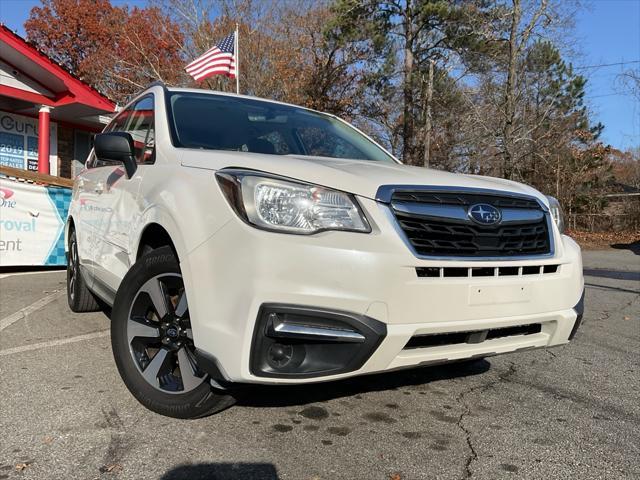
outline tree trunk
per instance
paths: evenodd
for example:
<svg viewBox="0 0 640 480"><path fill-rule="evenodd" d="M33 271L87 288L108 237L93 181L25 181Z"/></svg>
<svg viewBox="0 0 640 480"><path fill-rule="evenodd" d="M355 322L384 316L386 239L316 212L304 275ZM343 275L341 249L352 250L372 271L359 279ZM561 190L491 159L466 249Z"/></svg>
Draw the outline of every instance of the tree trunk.
<svg viewBox="0 0 640 480"><path fill-rule="evenodd" d="M404 18L405 41L404 50L404 74L403 97L403 141L402 160L407 164L412 164L414 161L414 129L413 106L413 71L414 67L413 46L413 27L412 0L407 0Z"/></svg>
<svg viewBox="0 0 640 480"><path fill-rule="evenodd" d="M427 101L426 110L425 127L424 150L423 163L424 167L428 168L430 164L430 151L432 127L432 104L433 88L434 66L434 61L430 60L429 65L427 91Z"/></svg>
<svg viewBox="0 0 640 480"><path fill-rule="evenodd" d="M560 164L561 156L558 154L556 154L557 159L556 166L556 190L555 195L558 200L560 197L560 177L561 179L560 170Z"/></svg>
<svg viewBox="0 0 640 480"><path fill-rule="evenodd" d="M510 29L509 42L509 47L508 70L505 88L503 142L503 155L502 174L503 178L511 178L513 170L513 140L514 130L517 72L518 48L518 28L522 17L521 0L513 0L513 9Z"/></svg>

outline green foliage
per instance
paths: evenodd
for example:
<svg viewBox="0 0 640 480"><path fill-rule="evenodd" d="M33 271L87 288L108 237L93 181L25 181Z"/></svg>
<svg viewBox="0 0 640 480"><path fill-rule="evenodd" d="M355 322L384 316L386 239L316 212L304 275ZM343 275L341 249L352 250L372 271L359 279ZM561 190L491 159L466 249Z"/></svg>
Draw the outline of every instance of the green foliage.
<svg viewBox="0 0 640 480"><path fill-rule="evenodd" d="M392 150L410 164L420 164L422 157L420 136L423 125L425 101L425 78L430 62L446 65L452 57L478 59L485 52L492 51L485 26L494 23L502 8L487 0L465 1L435 0L335 0L332 9L334 17L327 28L327 34L342 41L345 48L357 48L368 51L361 64L363 88L362 93L362 113L372 124L373 136L398 139L387 143ZM386 134L376 130L381 125L388 130ZM403 131L399 139L397 134L398 130Z"/></svg>
<svg viewBox="0 0 640 480"><path fill-rule="evenodd" d="M485 0L471 1L403 0L337 0L333 6L334 18L327 28L327 34L341 39L343 48L359 48L368 53L359 67L362 73L362 97L359 103L360 123L409 164L422 164L425 134L431 135L430 164L447 170L500 176L504 174L506 77L509 55L509 28L513 11L510 3ZM585 99L586 77L575 72L552 41L541 38L552 14L536 1L531 1L529 11L540 9L542 20L539 24L531 13L522 17L521 29L530 22L535 35L525 32L514 38L519 43L514 68L515 96L512 124L510 128L509 177L533 185L542 191L556 196L573 212L598 212L605 206L602 195L611 180L611 165L607 148L597 141L604 126L592 123ZM428 67L435 62L431 131L425 131Z"/></svg>

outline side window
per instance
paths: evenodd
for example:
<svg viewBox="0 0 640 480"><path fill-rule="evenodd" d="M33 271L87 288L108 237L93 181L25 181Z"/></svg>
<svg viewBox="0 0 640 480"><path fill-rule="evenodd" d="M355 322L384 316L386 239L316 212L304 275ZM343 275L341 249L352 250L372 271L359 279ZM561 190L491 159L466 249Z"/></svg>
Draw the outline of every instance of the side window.
<svg viewBox="0 0 640 480"><path fill-rule="evenodd" d="M126 123L131 114L131 107L121 112L113 121L106 131L108 132L119 131L123 131Z"/></svg>
<svg viewBox="0 0 640 480"><path fill-rule="evenodd" d="M118 115L108 129L107 132L118 132L120 131L129 133L133 137L135 156L138 164L152 164L155 160L155 140L153 95L148 95L141 99Z"/></svg>
<svg viewBox="0 0 640 480"><path fill-rule="evenodd" d="M125 131L125 127L133 113L133 107L129 107L118 114L115 118L104 131L106 133L112 132ZM113 163L108 161L98 159L93 151L87 163L87 168L94 168L113 165Z"/></svg>
<svg viewBox="0 0 640 480"><path fill-rule="evenodd" d="M155 147L154 113L153 96L146 96L135 104L133 108L133 113L126 127L126 131L132 135L134 142L136 159L139 164L149 164L155 162Z"/></svg>

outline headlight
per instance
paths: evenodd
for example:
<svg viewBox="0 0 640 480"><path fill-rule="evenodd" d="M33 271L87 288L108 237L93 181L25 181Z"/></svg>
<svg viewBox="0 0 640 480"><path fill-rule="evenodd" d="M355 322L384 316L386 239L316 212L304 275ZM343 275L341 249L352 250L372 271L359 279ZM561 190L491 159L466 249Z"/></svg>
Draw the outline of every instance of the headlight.
<svg viewBox="0 0 640 480"><path fill-rule="evenodd" d="M259 228L276 231L301 234L310 234L326 230L337 230L361 232L370 232L371 228L353 195L319 186L287 180L258 172L238 170L223 170L216 173L216 177L227 199L236 212L242 219Z"/></svg>
<svg viewBox="0 0 640 480"><path fill-rule="evenodd" d="M549 202L550 213L560 232L563 233L565 229L565 225L563 212L560 204L558 200L554 197L550 196L546 196Z"/></svg>

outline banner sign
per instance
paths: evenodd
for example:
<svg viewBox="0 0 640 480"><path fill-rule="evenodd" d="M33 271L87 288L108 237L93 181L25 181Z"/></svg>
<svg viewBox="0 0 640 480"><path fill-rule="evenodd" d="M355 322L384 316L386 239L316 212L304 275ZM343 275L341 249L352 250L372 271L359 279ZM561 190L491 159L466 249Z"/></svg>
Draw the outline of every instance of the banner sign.
<svg viewBox="0 0 640 480"><path fill-rule="evenodd" d="M37 171L38 153L38 120L28 117L7 112L0 111L0 164L10 167ZM56 122L50 122L50 170L53 175L57 174L57 126Z"/></svg>
<svg viewBox="0 0 640 480"><path fill-rule="evenodd" d="M67 218L71 196L71 189L49 186L36 185L0 178L0 267L13 266L66 265L66 258L64 248L64 226Z"/></svg>

